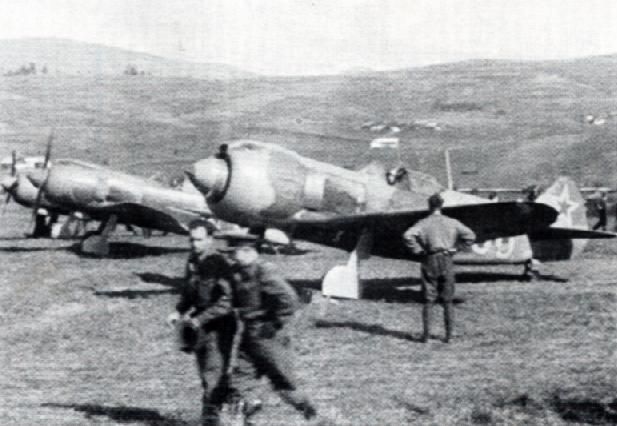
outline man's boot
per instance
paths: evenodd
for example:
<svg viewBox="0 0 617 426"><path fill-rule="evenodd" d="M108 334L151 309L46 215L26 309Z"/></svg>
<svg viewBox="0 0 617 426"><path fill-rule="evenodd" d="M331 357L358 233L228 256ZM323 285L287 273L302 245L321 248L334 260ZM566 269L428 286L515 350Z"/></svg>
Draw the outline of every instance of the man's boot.
<svg viewBox="0 0 617 426"><path fill-rule="evenodd" d="M208 403L204 403L202 407L201 424L203 426L220 426L219 409L215 405Z"/></svg>
<svg viewBox="0 0 617 426"><path fill-rule="evenodd" d="M313 404L309 399L309 398L299 391L294 389L286 389L280 390L278 392L280 396L302 414L306 420L310 420L317 416L317 411Z"/></svg>
<svg viewBox="0 0 617 426"><path fill-rule="evenodd" d="M443 304L444 310L445 336L444 342L449 343L453 336L454 316L454 308L452 303L448 302Z"/></svg>
<svg viewBox="0 0 617 426"><path fill-rule="evenodd" d="M421 341L424 343L428 342L430 335L431 322L432 306L432 302L426 302L423 306L422 319L423 317L423 335Z"/></svg>

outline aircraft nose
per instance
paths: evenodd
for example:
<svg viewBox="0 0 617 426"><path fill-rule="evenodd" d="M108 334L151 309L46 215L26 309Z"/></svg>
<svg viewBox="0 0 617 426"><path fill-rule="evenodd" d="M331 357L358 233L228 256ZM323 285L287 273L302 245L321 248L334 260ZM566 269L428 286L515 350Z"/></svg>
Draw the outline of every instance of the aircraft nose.
<svg viewBox="0 0 617 426"><path fill-rule="evenodd" d="M47 171L43 170L33 170L29 172L28 171L27 176L28 180L37 188L41 187L47 176Z"/></svg>
<svg viewBox="0 0 617 426"><path fill-rule="evenodd" d="M229 175L227 163L224 160L215 158L207 158L194 163L192 172L186 172L187 175L196 188L205 195L220 195L224 191Z"/></svg>

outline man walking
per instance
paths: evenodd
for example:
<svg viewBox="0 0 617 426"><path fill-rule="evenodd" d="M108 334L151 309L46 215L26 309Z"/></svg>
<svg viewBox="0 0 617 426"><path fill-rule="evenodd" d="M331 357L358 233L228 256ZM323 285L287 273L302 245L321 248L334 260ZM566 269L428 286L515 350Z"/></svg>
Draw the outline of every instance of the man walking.
<svg viewBox="0 0 617 426"><path fill-rule="evenodd" d="M298 299L294 290L280 274L274 265L261 261L257 246L257 238L250 236L236 236L227 238L232 259L235 263L232 270L233 276L234 306L242 323L242 332L240 344L240 357L247 360L256 371L258 376L266 376L284 401L291 405L307 419L311 419L317 416L316 410L309 398L299 390L291 361L292 355L290 344L289 324L298 306ZM234 375L234 385L242 391L251 387L246 370ZM248 366L240 365L241 369Z"/></svg>
<svg viewBox="0 0 617 426"><path fill-rule="evenodd" d="M228 384L228 374L236 324L232 308L232 290L230 280L230 266L224 256L212 250L214 226L205 220L197 219L189 225L191 252L187 263L185 284L175 311L167 318L170 324L178 326L183 338L183 351L195 353L199 373L203 388L202 407L202 424L210 426L218 425L218 412L226 396L224 391Z"/></svg>
<svg viewBox="0 0 617 426"><path fill-rule="evenodd" d="M403 238L414 255L422 257L422 287L424 299L423 314L423 334L422 341L427 342L430 337L432 307L439 297L443 301L445 329L445 340L447 344L452 338L454 317L453 306L453 300L455 289L455 280L452 257L458 247L470 247L475 240L475 234L467 227L457 220L443 215L441 211L444 201L440 194L436 193L429 197L428 204L430 215L418 222L404 233Z"/></svg>

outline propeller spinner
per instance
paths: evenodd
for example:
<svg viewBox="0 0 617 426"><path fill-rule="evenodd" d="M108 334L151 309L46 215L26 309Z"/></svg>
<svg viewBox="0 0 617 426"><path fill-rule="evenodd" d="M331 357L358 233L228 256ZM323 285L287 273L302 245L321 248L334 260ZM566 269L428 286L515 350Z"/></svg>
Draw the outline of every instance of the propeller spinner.
<svg viewBox="0 0 617 426"><path fill-rule="evenodd" d="M231 170L231 160L228 152L228 148L227 144L222 144L219 148L219 152L213 157L207 158L194 163L192 172L186 171L186 174L194 185L198 189L203 193L207 193L207 197L215 202L220 201L224 195L230 180Z"/></svg>

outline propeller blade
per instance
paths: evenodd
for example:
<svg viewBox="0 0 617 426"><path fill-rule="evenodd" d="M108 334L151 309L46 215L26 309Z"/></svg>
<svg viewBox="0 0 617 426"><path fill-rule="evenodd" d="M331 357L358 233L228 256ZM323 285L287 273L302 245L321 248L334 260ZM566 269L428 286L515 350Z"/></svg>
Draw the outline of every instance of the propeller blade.
<svg viewBox="0 0 617 426"><path fill-rule="evenodd" d="M36 218L41 205L43 194L47 182L48 176L48 172L38 188L37 194L32 209L32 214L31 218L30 229L34 229L35 223Z"/></svg>
<svg viewBox="0 0 617 426"><path fill-rule="evenodd" d="M11 175L12 177L16 176L17 172L17 154L15 150L13 150L12 153L11 171Z"/></svg>
<svg viewBox="0 0 617 426"><path fill-rule="evenodd" d="M39 209L41 204L43 192L43 186L41 186L38 191L37 194L32 210L31 227L33 226Z"/></svg>
<svg viewBox="0 0 617 426"><path fill-rule="evenodd" d="M53 128L48 137L47 144L43 167L45 170L48 166L49 161L51 153L52 146L52 142L54 138L54 130Z"/></svg>
<svg viewBox="0 0 617 426"><path fill-rule="evenodd" d="M38 188L37 196L33 205L30 225L30 229L32 229L34 235L34 230L36 218L41 204L44 189L46 185L49 174L47 173L43 181ZM43 166L43 170L47 170L51 154L52 144L54 137L54 129L52 128L47 140L47 146Z"/></svg>
<svg viewBox="0 0 617 426"><path fill-rule="evenodd" d="M3 217L7 209L7 207L12 197L10 192L8 193L7 194L7 198L6 196L5 202L3 206L2 211L0 214L0 217Z"/></svg>

